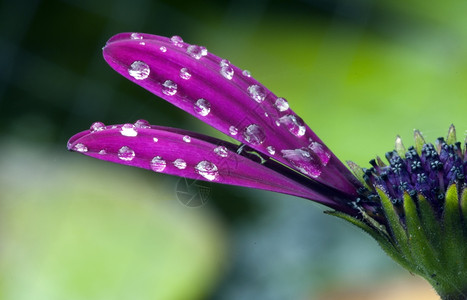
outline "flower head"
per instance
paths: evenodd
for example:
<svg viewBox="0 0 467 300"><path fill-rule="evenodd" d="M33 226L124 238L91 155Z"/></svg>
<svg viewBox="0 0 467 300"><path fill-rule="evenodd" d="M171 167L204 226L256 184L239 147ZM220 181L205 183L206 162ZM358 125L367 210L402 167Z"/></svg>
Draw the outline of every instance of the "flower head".
<svg viewBox="0 0 467 300"><path fill-rule="evenodd" d="M146 34L122 33L111 38L103 49L104 58L112 68L125 77L240 142L235 144L186 130L150 125L147 121L139 120L132 124L106 126L99 122L93 123L90 129L77 134L69 140L68 149L99 159L189 178L262 189L293 195L313 200L334 209L328 213L344 219L368 232L393 259L409 270L426 278L445 299L461 299L467 291L467 193L465 187L465 175L467 171L467 153L456 140L455 128L451 126L446 139L439 138L435 145L426 142L419 131L415 131L415 146L405 149L400 138L396 138L395 150L386 154L389 165L378 158L369 162L373 166L364 170L352 162L348 162L351 172L341 162L289 106L287 100L274 94L245 71L208 52L205 47L187 44L178 36L168 38Z"/></svg>

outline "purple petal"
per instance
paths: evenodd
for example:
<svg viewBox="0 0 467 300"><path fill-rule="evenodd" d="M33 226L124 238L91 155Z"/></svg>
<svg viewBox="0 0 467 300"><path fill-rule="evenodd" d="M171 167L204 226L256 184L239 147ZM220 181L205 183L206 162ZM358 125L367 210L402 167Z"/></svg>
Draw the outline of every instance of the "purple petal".
<svg viewBox="0 0 467 300"><path fill-rule="evenodd" d="M183 177L234 185L256 188L293 195L310 199L332 207L340 207L342 202L337 201L334 195L329 197L327 188L316 188L305 186L294 179L286 176L286 171L282 174L275 171L235 152L238 146L214 138L187 131L171 128L153 126L141 121L134 124L128 124L108 126L93 126L88 130L78 133L69 140L68 149L96 158L120 164L128 165Z"/></svg>
<svg viewBox="0 0 467 300"><path fill-rule="evenodd" d="M359 184L350 172L299 117L290 109L286 100L278 97L244 71L224 60L210 53L203 47L186 44L178 37L168 38L146 34L122 33L111 38L103 50L104 57L111 67L123 76L198 118L224 133L268 156L322 183L355 196Z"/></svg>

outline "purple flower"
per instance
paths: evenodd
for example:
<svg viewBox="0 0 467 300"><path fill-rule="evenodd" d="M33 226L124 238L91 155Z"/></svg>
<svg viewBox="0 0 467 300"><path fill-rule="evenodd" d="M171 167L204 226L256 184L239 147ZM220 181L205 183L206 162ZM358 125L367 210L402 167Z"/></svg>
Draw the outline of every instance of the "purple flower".
<svg viewBox="0 0 467 300"><path fill-rule="evenodd" d="M307 198L348 214L356 215L358 211L348 204L357 198L357 190L362 186L351 173L304 122L289 107L288 101L275 95L252 77L249 72L238 68L226 60L209 53L206 48L185 43L179 36L168 38L145 34L123 33L110 38L103 50L104 58L112 68L125 77L240 142L238 145L196 133L178 129L150 125L145 121L140 120L133 124L105 126L101 123L94 123L89 130L79 133L70 139L68 148L99 159L153 170L159 172L197 179L268 190Z"/></svg>
<svg viewBox="0 0 467 300"><path fill-rule="evenodd" d="M371 235L388 255L411 272L427 279L444 299L466 299L467 289L467 193L465 178L467 171L467 152L457 140L454 125L450 128L446 139L439 138L435 145L426 143L419 131L415 131L415 146L405 149L400 138L396 139L395 150L385 154L389 164L385 164L380 158L370 161L372 168L364 169L349 161L350 172L290 107L286 100L275 95L252 77L248 71L239 69L226 60L209 53L206 48L185 43L179 36L168 38L145 34L123 33L111 38L103 49L104 57L111 67L125 77L240 142L235 144L186 130L150 125L147 121L139 120L132 124L106 126L99 122L93 123L90 129L77 134L70 139L67 149L100 159L184 177L261 189L293 195L313 200L334 209L328 213L349 221Z"/></svg>

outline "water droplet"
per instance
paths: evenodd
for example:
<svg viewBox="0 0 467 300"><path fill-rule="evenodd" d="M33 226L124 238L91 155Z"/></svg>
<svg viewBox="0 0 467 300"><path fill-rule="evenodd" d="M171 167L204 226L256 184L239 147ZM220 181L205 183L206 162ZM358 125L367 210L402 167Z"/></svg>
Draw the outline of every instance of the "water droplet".
<svg viewBox="0 0 467 300"><path fill-rule="evenodd" d="M317 178L321 173L322 166L316 157L309 152L305 147L301 149L287 150L282 150L282 156L288 161L292 164L292 166L304 174L312 177Z"/></svg>
<svg viewBox="0 0 467 300"><path fill-rule="evenodd" d="M251 77L251 72L247 70L243 70L242 73L243 76L247 77Z"/></svg>
<svg viewBox="0 0 467 300"><path fill-rule="evenodd" d="M234 136L238 134L238 129L234 126L230 126L229 129L229 133Z"/></svg>
<svg viewBox="0 0 467 300"><path fill-rule="evenodd" d="M136 137L138 133L137 132L135 128L135 125L127 123L127 124L122 125L120 132L123 136L132 137Z"/></svg>
<svg viewBox="0 0 467 300"><path fill-rule="evenodd" d="M229 80L231 80L233 78L234 72L233 68L228 65L223 65L220 70L220 74L225 78Z"/></svg>
<svg viewBox="0 0 467 300"><path fill-rule="evenodd" d="M289 109L289 104L286 99L280 97L276 99L275 103L275 107L281 112L283 112Z"/></svg>
<svg viewBox="0 0 467 300"><path fill-rule="evenodd" d="M223 157L227 157L228 155L228 149L224 146L219 146L214 149L214 153L215 153L220 156Z"/></svg>
<svg viewBox="0 0 467 300"><path fill-rule="evenodd" d="M225 66L229 66L230 62L230 61L226 59L222 59L219 64L221 67Z"/></svg>
<svg viewBox="0 0 467 300"><path fill-rule="evenodd" d="M167 50L168 49L164 46L162 46L159 48L161 52L165 53Z"/></svg>
<svg viewBox="0 0 467 300"><path fill-rule="evenodd" d="M274 155L275 153L275 148L273 146L269 146L268 145L267 150L270 155Z"/></svg>
<svg viewBox="0 0 467 300"><path fill-rule="evenodd" d="M139 33L132 33L130 37L131 39L135 40L139 39L143 39L143 35Z"/></svg>
<svg viewBox="0 0 467 300"><path fill-rule="evenodd" d="M141 119L137 120L134 124L134 127L137 128L150 128L150 125L148 121L143 119Z"/></svg>
<svg viewBox="0 0 467 300"><path fill-rule="evenodd" d="M174 166L179 169L182 170L186 168L187 164L184 160L179 158L180 159L176 159L173 163Z"/></svg>
<svg viewBox="0 0 467 300"><path fill-rule="evenodd" d="M183 40L180 36L176 36L176 35L171 37L171 41L175 46L179 47L183 47Z"/></svg>
<svg viewBox="0 0 467 300"><path fill-rule="evenodd" d="M95 132L104 130L106 127L104 123L100 122L95 122L91 125L90 130L91 132Z"/></svg>
<svg viewBox="0 0 467 300"><path fill-rule="evenodd" d="M264 112L264 115L267 119L269 116L270 115L266 112Z"/></svg>
<svg viewBox="0 0 467 300"><path fill-rule="evenodd" d="M137 61L133 62L128 70L129 75L136 79L137 80L142 80L146 79L149 75L150 74L150 70L149 66L145 63L141 61Z"/></svg>
<svg viewBox="0 0 467 300"><path fill-rule="evenodd" d="M139 44L143 46L147 45L144 43L146 42L140 42Z"/></svg>
<svg viewBox="0 0 467 300"><path fill-rule="evenodd" d="M253 145L259 145L263 143L266 138L266 136L263 131L258 125L254 124L251 124L245 128L243 134L244 139L249 143Z"/></svg>
<svg viewBox="0 0 467 300"><path fill-rule="evenodd" d="M153 140L156 144L158 142L158 138L157 137L153 137Z"/></svg>
<svg viewBox="0 0 467 300"><path fill-rule="evenodd" d="M172 96L176 94L177 92L177 84L170 80L166 80L163 84L162 91L165 95Z"/></svg>
<svg viewBox="0 0 467 300"><path fill-rule="evenodd" d="M210 110L210 103L206 100L202 98L201 98L197 100L194 106L194 110L199 114L202 116L206 116L209 114Z"/></svg>
<svg viewBox="0 0 467 300"><path fill-rule="evenodd" d="M211 162L207 161L201 161L196 165L195 170L198 174L202 176L206 179L210 181L211 181L215 180L218 176L219 175L217 166Z"/></svg>
<svg viewBox="0 0 467 300"><path fill-rule="evenodd" d="M191 137L187 135L185 135L184 137L183 135L183 140L184 142L189 143L191 142Z"/></svg>
<svg viewBox="0 0 467 300"><path fill-rule="evenodd" d="M311 150L317 155L324 167L325 166L328 164L328 163L331 157L331 153L327 150L325 148L323 145L317 142L313 142L307 147Z"/></svg>
<svg viewBox="0 0 467 300"><path fill-rule="evenodd" d="M89 150L88 149L85 145L81 143L77 143L73 148L74 150L78 152L85 153Z"/></svg>
<svg viewBox="0 0 467 300"><path fill-rule="evenodd" d="M259 103L262 103L264 100L266 96L266 94L263 87L262 87L258 85L250 85L247 90L249 94L252 99Z"/></svg>
<svg viewBox="0 0 467 300"><path fill-rule="evenodd" d="M180 77L185 80L186 80L190 79L192 75L190 74L192 73L190 73L188 68L182 68L180 71Z"/></svg>
<svg viewBox="0 0 467 300"><path fill-rule="evenodd" d="M286 115L282 117L279 120L280 123L286 125L289 131L290 132L297 137L301 137L305 134L306 128L303 124L302 120L298 117L294 115Z"/></svg>
<svg viewBox="0 0 467 300"><path fill-rule="evenodd" d="M102 155L106 155L107 154L106 150L103 149L99 151L99 154Z"/></svg>
<svg viewBox="0 0 467 300"><path fill-rule="evenodd" d="M127 146L124 146L120 148L117 155L118 155L119 159L123 160L124 161L131 161L135 157L135 153L131 148Z"/></svg>
<svg viewBox="0 0 467 300"><path fill-rule="evenodd" d="M150 165L151 169L156 172L161 172L165 169L166 165L166 161L161 158L160 156L156 156L151 160Z"/></svg>
<svg viewBox="0 0 467 300"><path fill-rule="evenodd" d="M199 60L202 57L207 55L207 50L205 47L194 45L190 45L187 49L186 53L190 55L192 57Z"/></svg>

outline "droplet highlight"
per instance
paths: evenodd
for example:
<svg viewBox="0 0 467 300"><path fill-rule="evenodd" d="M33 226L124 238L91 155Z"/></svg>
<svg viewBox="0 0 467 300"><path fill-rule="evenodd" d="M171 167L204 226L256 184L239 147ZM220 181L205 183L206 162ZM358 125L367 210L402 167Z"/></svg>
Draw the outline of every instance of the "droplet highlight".
<svg viewBox="0 0 467 300"><path fill-rule="evenodd" d="M192 76L188 68L184 68L180 69L180 77L185 80L189 80L191 77Z"/></svg>
<svg viewBox="0 0 467 300"><path fill-rule="evenodd" d="M166 161L164 160L159 156L156 156L151 160L150 165L151 169L156 172L162 172L166 167Z"/></svg>
<svg viewBox="0 0 467 300"><path fill-rule="evenodd" d="M149 128L151 127L149 122L148 121L143 119L141 119L137 120L134 124L134 127L137 128Z"/></svg>
<svg viewBox="0 0 467 300"><path fill-rule="evenodd" d="M328 163L331 157L331 153L321 144L317 142L313 142L307 147L311 150L317 155L324 167L325 166L328 164Z"/></svg>
<svg viewBox="0 0 467 300"><path fill-rule="evenodd" d="M231 80L232 79L234 74L234 70L231 66L227 65L225 65L220 68L220 74L225 78L229 80Z"/></svg>
<svg viewBox="0 0 467 300"><path fill-rule="evenodd" d="M208 55L206 54L208 53L206 48L201 46L193 45L191 45L187 47L186 53L192 57L199 60L200 59L204 56Z"/></svg>
<svg viewBox="0 0 467 300"><path fill-rule="evenodd" d="M184 137L183 135L183 140L184 142L189 143L191 142L191 137L187 135L185 135Z"/></svg>
<svg viewBox="0 0 467 300"><path fill-rule="evenodd" d="M136 137L138 133L137 132L135 128L135 125L127 123L127 124L122 125L121 130L120 128L120 132L123 136L132 137Z"/></svg>
<svg viewBox="0 0 467 300"><path fill-rule="evenodd" d="M285 115L279 119L280 124L284 124L286 126L290 133L297 137L300 137L304 135L306 131L306 127L303 125L303 121L298 117L294 115Z"/></svg>
<svg viewBox="0 0 467 300"><path fill-rule="evenodd" d="M276 99L275 104L274 104L278 111L283 112L289 109L289 104L286 99L280 97Z"/></svg>
<svg viewBox="0 0 467 300"><path fill-rule="evenodd" d="M92 132L96 132L104 130L106 127L104 123L100 122L95 122L91 125L90 130Z"/></svg>
<svg viewBox="0 0 467 300"><path fill-rule="evenodd" d="M142 80L146 79L149 75L150 74L150 70L149 66L145 63L141 61L136 61L134 62L133 62L128 70L129 75L137 80Z"/></svg>
<svg viewBox="0 0 467 300"><path fill-rule="evenodd" d="M73 148L73 150L78 151L76 152L84 153L88 152L88 148L83 144L81 143L77 143Z"/></svg>
<svg viewBox="0 0 467 300"><path fill-rule="evenodd" d="M249 78L250 76L251 78L251 72L247 70L243 70L242 73L242 75Z"/></svg>
<svg viewBox="0 0 467 300"><path fill-rule="evenodd" d="M173 44L174 45L178 47L183 47L183 39L179 36L176 35L171 37L171 41Z"/></svg>
<svg viewBox="0 0 467 300"><path fill-rule="evenodd" d="M177 168L181 170L185 169L187 166L187 164L183 159L179 158L180 159L176 159L173 163L173 165Z"/></svg>
<svg viewBox="0 0 467 300"><path fill-rule="evenodd" d="M229 132L232 136L236 136L238 133L238 129L234 126L230 126L229 128Z"/></svg>
<svg viewBox="0 0 467 300"><path fill-rule="evenodd" d="M269 146L268 145L267 150L270 155L274 155L276 151L274 147L273 146Z"/></svg>
<svg viewBox="0 0 467 300"><path fill-rule="evenodd" d="M255 124L251 124L245 128L243 132L243 136L246 141L247 142L253 145L259 145L263 143L266 138L266 136L263 131L261 127Z"/></svg>
<svg viewBox="0 0 467 300"><path fill-rule="evenodd" d="M304 174L314 178L316 178L320 176L322 168L322 165L315 156L311 154L309 150L305 148L300 149L286 150L281 150L283 158L290 162L293 167L298 170Z"/></svg>
<svg viewBox="0 0 467 300"><path fill-rule="evenodd" d="M264 88L258 85L252 85L247 88L248 93L252 99L259 103L262 103L264 100L266 96L266 94Z"/></svg>
<svg viewBox="0 0 467 300"><path fill-rule="evenodd" d="M143 35L139 33L132 33L130 36L130 38L134 40L143 39Z"/></svg>
<svg viewBox="0 0 467 300"><path fill-rule="evenodd" d="M228 155L228 149L224 146L220 145L222 146L219 146L214 149L214 153L221 157L227 157Z"/></svg>

